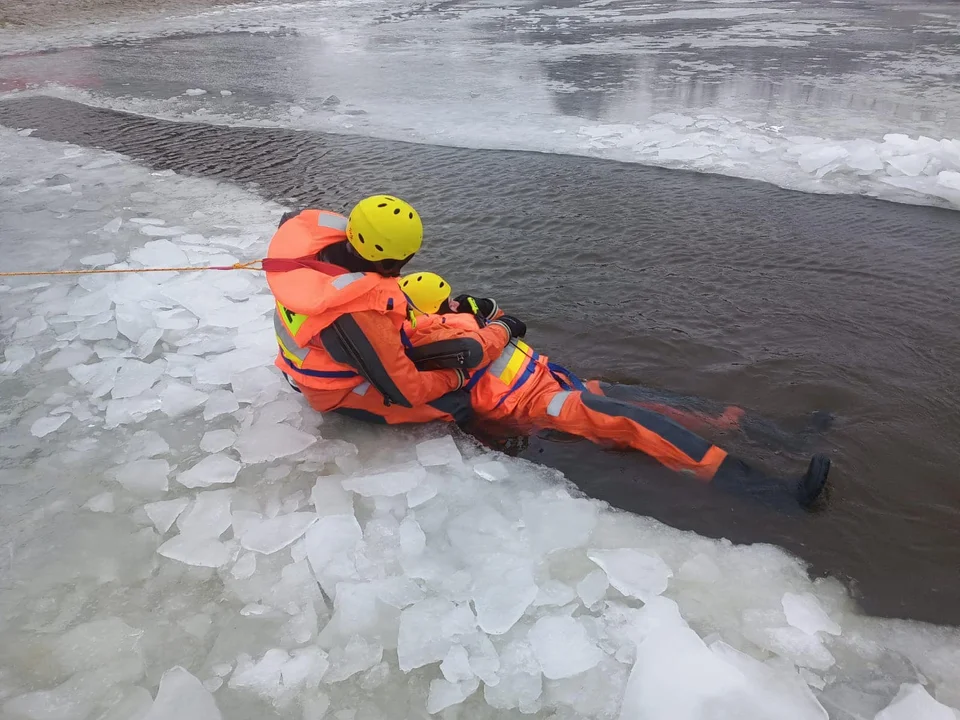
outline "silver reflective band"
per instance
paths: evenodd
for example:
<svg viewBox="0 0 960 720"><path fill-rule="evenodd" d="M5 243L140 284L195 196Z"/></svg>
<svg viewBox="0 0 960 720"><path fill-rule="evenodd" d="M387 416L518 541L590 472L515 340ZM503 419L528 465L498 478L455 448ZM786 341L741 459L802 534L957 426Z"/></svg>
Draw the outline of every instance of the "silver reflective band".
<svg viewBox="0 0 960 720"><path fill-rule="evenodd" d="M506 369L515 352L519 350L516 345L514 340L511 340L505 347L500 355L489 367L489 372L499 377Z"/></svg>
<svg viewBox="0 0 960 720"><path fill-rule="evenodd" d="M281 344L285 350L299 359L302 363L305 359L310 351L308 348L303 348L299 347L285 326L280 316L279 311L275 311L274 318L274 322L275 332Z"/></svg>
<svg viewBox="0 0 960 720"><path fill-rule="evenodd" d="M356 280L362 279L366 274L358 272L338 276L333 280L332 284L337 290L341 290Z"/></svg>
<svg viewBox="0 0 960 720"><path fill-rule="evenodd" d="M547 408L547 414L553 417L558 417L567 399L571 395L571 391L560 391L551 400Z"/></svg>
<svg viewBox="0 0 960 720"><path fill-rule="evenodd" d="M318 218L318 226L343 231L345 231L348 223L347 218L331 215L321 213Z"/></svg>
<svg viewBox="0 0 960 720"><path fill-rule="evenodd" d="M353 392L358 395L363 396L366 394L370 387L370 382L364 382L355 388L354 388Z"/></svg>

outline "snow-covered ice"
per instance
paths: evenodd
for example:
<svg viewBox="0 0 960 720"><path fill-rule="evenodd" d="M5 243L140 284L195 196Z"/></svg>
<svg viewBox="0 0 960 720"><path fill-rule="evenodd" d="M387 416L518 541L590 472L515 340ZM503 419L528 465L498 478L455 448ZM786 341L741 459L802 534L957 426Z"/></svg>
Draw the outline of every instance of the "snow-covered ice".
<svg viewBox="0 0 960 720"><path fill-rule="evenodd" d="M166 720L439 717L637 718L824 719L838 707L842 720L956 720L959 632L866 617L834 579L808 580L799 561L771 546L736 546L685 533L582 497L560 474L490 451L448 429L358 427L337 417L319 418L277 376L271 365L275 346L262 282L243 289L223 273L210 275L202 288L175 274L78 282L69 278L19 291L48 325L28 320L19 304L0 303L5 393L0 405L2 447L28 447L0 509L3 583L0 628L0 714L13 720ZM51 219L32 256L75 262L102 254L98 232L110 225L111 250L120 264L147 258L170 261L193 252L184 237L255 233L243 252L260 255L282 209L227 185L150 171L93 150L75 150L0 129L0 161L15 184L0 184L0 221L70 191L98 210L76 210L67 224ZM238 291L256 299L257 322L223 322L202 303L228 309ZM58 174L70 178L71 189L29 183ZM80 329L110 328L102 337L53 338ZM40 439L30 430L39 421L63 423ZM171 229L160 240L138 229ZM24 260L16 243L9 262Z"/></svg>

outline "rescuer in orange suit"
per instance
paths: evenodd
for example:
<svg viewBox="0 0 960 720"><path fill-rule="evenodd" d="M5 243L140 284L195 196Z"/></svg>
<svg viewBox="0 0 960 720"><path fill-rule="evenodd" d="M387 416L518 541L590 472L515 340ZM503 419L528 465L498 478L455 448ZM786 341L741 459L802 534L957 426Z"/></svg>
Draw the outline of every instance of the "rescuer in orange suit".
<svg viewBox="0 0 960 720"><path fill-rule="evenodd" d="M465 372L461 368L421 370L407 356L403 325L408 313L407 301L396 280L402 268L422 246L422 220L411 205L395 196L381 195L361 199L347 217L334 212L312 209L284 214L262 265L276 304L274 324L279 350L275 363L295 390L301 392L316 411L331 411L359 419L382 423L418 423L440 420L464 422L470 415L469 393L464 390ZM510 318L486 326L480 331L489 353L496 358L512 337Z"/></svg>
<svg viewBox="0 0 960 720"><path fill-rule="evenodd" d="M600 444L612 444L641 451L672 470L690 473L702 480L737 489L782 484L662 414L640 406L604 396L597 383L584 384L570 372L536 352L522 340L527 328L515 318L504 318L495 301L462 295L451 300L451 286L434 273L415 273L400 279L400 285L413 311L404 329L413 347L406 352L420 367L459 367L471 374L466 386L476 418L502 423L526 433L538 429L551 429L582 437ZM825 456L815 454L806 473L790 489L803 507L811 504L824 488L831 461ZM514 337L491 363L487 360L497 348L491 347L487 329L496 322L507 322Z"/></svg>

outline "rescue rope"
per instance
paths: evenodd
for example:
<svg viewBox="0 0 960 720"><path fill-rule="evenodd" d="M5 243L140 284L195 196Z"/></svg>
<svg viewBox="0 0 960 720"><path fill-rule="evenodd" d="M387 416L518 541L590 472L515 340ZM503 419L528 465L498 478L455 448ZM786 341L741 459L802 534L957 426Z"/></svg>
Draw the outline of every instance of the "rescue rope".
<svg viewBox="0 0 960 720"><path fill-rule="evenodd" d="M225 266L197 266L175 267L145 268L131 268L111 269L103 268L42 271L20 271L0 272L0 277L46 276L61 275L112 274L127 273L172 272L188 272L213 270L218 271L241 270L263 270L261 258L251 261Z"/></svg>

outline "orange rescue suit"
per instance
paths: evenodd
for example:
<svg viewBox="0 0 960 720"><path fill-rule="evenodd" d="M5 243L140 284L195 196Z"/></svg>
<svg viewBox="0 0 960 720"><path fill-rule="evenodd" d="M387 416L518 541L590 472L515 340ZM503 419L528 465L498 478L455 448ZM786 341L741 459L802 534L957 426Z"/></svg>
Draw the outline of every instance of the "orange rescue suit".
<svg viewBox="0 0 960 720"><path fill-rule="evenodd" d="M295 388L301 391L315 411L332 411L365 420L386 423L424 422L455 419L469 411L468 394L459 390L462 380L457 371L446 369L420 371L407 356L401 334L408 304L395 279L370 272L351 272L323 261L324 249L346 241L347 218L334 212L306 210L282 222L270 243L264 265L267 281L277 304L274 323L279 349L275 363ZM493 331L502 336L504 331L496 327Z"/></svg>
<svg viewBox="0 0 960 720"><path fill-rule="evenodd" d="M600 444L612 444L642 451L672 470L691 472L705 481L713 478L727 453L662 414L593 392L575 390L565 386L549 366L547 357L539 354L521 340L513 339L494 361L474 372L468 384L473 410L477 417L512 426L525 431L544 428L579 436ZM472 338L480 342L481 329L474 315L464 313L417 317L415 323L407 323L406 331L412 345L420 348L456 338Z"/></svg>

